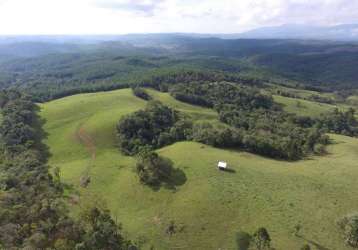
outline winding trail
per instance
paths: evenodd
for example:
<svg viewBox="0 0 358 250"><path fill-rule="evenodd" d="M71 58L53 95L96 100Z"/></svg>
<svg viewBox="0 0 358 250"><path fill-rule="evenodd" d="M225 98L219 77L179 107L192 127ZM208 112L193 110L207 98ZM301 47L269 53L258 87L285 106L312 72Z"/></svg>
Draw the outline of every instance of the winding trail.
<svg viewBox="0 0 358 250"><path fill-rule="evenodd" d="M96 148L94 140L86 131L82 125L76 130L76 135L82 145L83 144L86 148L87 150L90 155L89 164L87 165L80 178L80 185L83 187L87 187L90 182L91 179L90 174L91 169L94 165L94 164L96 157Z"/></svg>
<svg viewBox="0 0 358 250"><path fill-rule="evenodd" d="M77 136L82 144L86 147L87 150L90 154L93 162L96 158L96 146L94 141L92 137L88 134L84 128L85 127L81 127L76 131Z"/></svg>

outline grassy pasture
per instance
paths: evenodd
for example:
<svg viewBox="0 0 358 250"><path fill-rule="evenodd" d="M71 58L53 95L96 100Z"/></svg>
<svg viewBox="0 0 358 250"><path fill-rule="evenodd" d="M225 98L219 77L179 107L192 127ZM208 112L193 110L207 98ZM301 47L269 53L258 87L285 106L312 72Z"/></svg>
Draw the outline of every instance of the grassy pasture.
<svg viewBox="0 0 358 250"><path fill-rule="evenodd" d="M328 155L310 158L296 162L278 161L239 151L218 149L192 142L180 142L157 151L162 155L172 160L176 168L180 168L185 174L186 181L177 186L175 190L163 188L156 190L140 185L133 170L134 159L120 154L116 147L115 126L119 118L144 107L146 102L133 96L130 89L77 95L41 104L41 116L46 122L44 128L48 135L46 141L51 153L50 164L61 168L62 180L74 188L69 193L80 193L80 204L89 200L105 201L115 217L122 223L126 233L132 239L142 244L144 249L149 249L153 245L157 249L235 249L235 232L241 230L252 232L260 226L267 227L273 239L275 247L280 250L298 249L308 241L324 249L337 250L349 250L343 244L335 222L344 215L358 210L358 166L358 140L343 136L331 135L334 143L328 147ZM217 116L214 111L178 102L167 94L149 90L150 94L157 99L197 119L216 121ZM303 110L294 110L295 100L281 99L275 96L275 100L285 104L288 110L315 115L332 107L315 103L309 104L301 100L307 107ZM95 146L95 158L89 152L79 134L80 129L91 138ZM218 160L227 160L233 172L219 172L215 166ZM81 188L79 184L80 176L87 172L91 175L91 182L87 188ZM175 221L178 233L169 237L165 232L167 226L171 220ZM294 235L295 225L301 225L300 238Z"/></svg>
<svg viewBox="0 0 358 250"><path fill-rule="evenodd" d="M342 109L346 109L346 107L344 106L338 106L324 103L320 103L301 99L286 97L281 96L277 95L274 95L274 101L281 104L283 107L285 111L299 115L306 116L316 117L322 114L330 111L337 107L337 108Z"/></svg>

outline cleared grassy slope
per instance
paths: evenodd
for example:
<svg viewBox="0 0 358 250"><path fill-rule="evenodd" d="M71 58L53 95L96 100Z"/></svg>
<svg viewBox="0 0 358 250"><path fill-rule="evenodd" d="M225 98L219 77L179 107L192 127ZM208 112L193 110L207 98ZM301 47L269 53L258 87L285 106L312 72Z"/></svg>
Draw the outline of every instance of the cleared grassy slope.
<svg viewBox="0 0 358 250"><path fill-rule="evenodd" d="M337 106L329 104L324 103L320 103L306 100L294 98L280 96L278 95L274 95L274 101L278 103L282 104L283 107L285 111L299 115L306 116L316 117L323 113L329 112L330 111L337 107L337 108L342 109L348 109L344 106Z"/></svg>
<svg viewBox="0 0 358 250"><path fill-rule="evenodd" d="M331 135L335 143L328 148L329 155L293 162L277 161L242 152L217 149L191 142L181 142L159 150L160 154L173 160L175 166L185 172L186 182L173 190L163 188L156 191L139 184L133 169L134 159L121 155L116 148L115 125L121 116L144 107L145 102L133 96L129 89L110 92L78 95L42 104L41 116L47 121L45 128L48 134L47 143L52 154L50 164L61 168L63 180L81 193L83 197L94 199L100 197L105 199L113 214L122 224L131 238L142 243L146 250L152 245L159 249L235 249L234 238L235 231L242 230L251 232L261 226L268 227L277 249L299 249L306 240L293 235L294 227L298 224L302 225L302 236L328 249L348 249L343 244L336 226L336 220L348 213L358 211L357 187L358 169L356 163L358 159L358 140L343 136ZM176 101L167 94L149 91L154 97L198 119L216 119L216 112ZM92 139L95 146L95 157L94 159L77 134L81 127ZM226 160L236 172L230 173L217 171L215 167L218 160ZM79 188L79 178L88 170L91 177L91 182L87 189ZM170 237L164 231L171 220L175 221L180 232Z"/></svg>

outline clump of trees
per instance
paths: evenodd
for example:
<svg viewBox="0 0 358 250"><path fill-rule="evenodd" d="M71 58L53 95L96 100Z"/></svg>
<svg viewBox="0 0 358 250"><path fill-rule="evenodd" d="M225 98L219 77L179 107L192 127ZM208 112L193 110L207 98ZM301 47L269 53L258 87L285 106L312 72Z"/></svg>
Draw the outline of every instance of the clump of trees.
<svg viewBox="0 0 358 250"><path fill-rule="evenodd" d="M211 123L207 122L197 122L193 124L190 138L194 141L217 147L227 148L232 147L242 147L243 139L243 135L240 130L232 127L226 126L215 126Z"/></svg>
<svg viewBox="0 0 358 250"><path fill-rule="evenodd" d="M134 155L139 153L143 148L150 147L152 150L172 143L179 140L184 140L187 136L186 134L191 127L191 123L181 119L179 113L157 101L150 101L145 109L126 116L120 120L117 126L117 133L119 140L119 146L122 152L128 155Z"/></svg>
<svg viewBox="0 0 358 250"><path fill-rule="evenodd" d="M3 121L0 126L1 145L0 152L0 247L6 249L113 249L128 249L130 242L123 239L120 229L111 218L108 211L100 210L93 208L89 216L80 221L76 221L69 217L66 207L63 201L63 187L59 179L59 172L56 168L53 176L49 172L49 167L46 163L46 153L41 144L41 127L36 113L37 109L36 105L30 101L29 97L17 91L9 90L0 93L0 102Z"/></svg>
<svg viewBox="0 0 358 250"><path fill-rule="evenodd" d="M81 220L80 225L85 229L82 236L82 240L80 243L76 244L75 249L81 250L92 249L119 249L117 250L138 249L122 236L121 230L121 226L115 223L115 221L111 217L109 209L98 208L97 206L93 207L92 206L88 208L81 211Z"/></svg>
<svg viewBox="0 0 358 250"><path fill-rule="evenodd" d="M133 87L132 90L133 94L139 98L140 98L147 101L152 100L152 97L148 94L146 90L142 88L137 86L138 87Z"/></svg>
<svg viewBox="0 0 358 250"><path fill-rule="evenodd" d="M154 186L159 186L163 182L168 182L172 174L172 170L173 170L171 161L160 156L155 152L148 149L144 149L139 153L138 158L136 165L136 171L138 175L140 182L147 185Z"/></svg>
<svg viewBox="0 0 358 250"><path fill-rule="evenodd" d="M220 121L228 126L214 126L207 122L192 122L180 116L178 112L156 101L150 101L145 110L141 110L123 118L117 125L120 149L127 155L133 155L139 153L143 147L149 146L154 149L182 140L192 140L218 147L238 147L248 151L270 157L291 160L297 160L311 153L320 154L325 153L325 147L329 142L329 137L324 133L329 132L352 136L358 136L358 123L353 109L344 112L337 109L318 118L301 117L284 112L280 106L274 102L271 96L261 94L259 90L254 87L236 83L220 82L201 82L179 83L172 85L169 89L171 95L181 101L214 109L218 112ZM144 90L137 87L134 91L143 98L147 98ZM191 73L189 79L199 79L203 75ZM31 134L31 130L23 130L25 136Z"/></svg>
<svg viewBox="0 0 358 250"><path fill-rule="evenodd" d="M238 232L236 236L236 241L238 250L274 250L274 249L271 245L271 238L266 228L262 227L257 230L251 235L249 233L243 232Z"/></svg>
<svg viewBox="0 0 358 250"><path fill-rule="evenodd" d="M340 134L350 136L357 136L358 134L358 123L355 117L355 110L351 108L350 109L344 112L337 109L335 109L331 112L324 114L319 118L317 122L319 127L323 129L328 132Z"/></svg>
<svg viewBox="0 0 358 250"><path fill-rule="evenodd" d="M259 92L259 90L251 86L226 82L192 82L190 83L173 85L169 90L170 94L177 99L189 103L209 107L216 107L218 110L222 104L230 104L240 106L245 109L262 108L270 108L275 105L271 96L263 95Z"/></svg>
<svg viewBox="0 0 358 250"><path fill-rule="evenodd" d="M255 153L274 158L293 160L299 159L310 153L322 154L325 150L325 145L329 142L328 137L324 134L325 128L317 125L317 121L307 117L300 117L284 112L279 105L273 102L272 97L261 94L256 88L237 84L224 82L214 83L196 82L198 83L186 83L173 85L170 89L171 95L182 101L215 109L219 114L219 120L226 124L225 126L214 126L207 122L192 122L182 118L178 112L156 101L149 102L146 108L121 119L117 126L120 149L127 155L133 155L139 153L144 146L154 149L182 140L192 140L218 147L237 147Z"/></svg>
<svg viewBox="0 0 358 250"><path fill-rule="evenodd" d="M230 126L230 128L218 130L207 124L194 125L193 130L192 138L197 141L215 146L230 147L240 147L251 152L275 158L294 160L300 159L307 154L315 152L315 149L322 151L322 147L328 143L328 138L324 135L322 130L313 126L315 122L308 119L301 119L294 115L289 114L283 111L278 105L274 103L272 97L261 94L258 90L252 87L236 84L224 82L217 83L200 83L178 84L169 89L172 96L182 101L215 109L219 114L220 120Z"/></svg>

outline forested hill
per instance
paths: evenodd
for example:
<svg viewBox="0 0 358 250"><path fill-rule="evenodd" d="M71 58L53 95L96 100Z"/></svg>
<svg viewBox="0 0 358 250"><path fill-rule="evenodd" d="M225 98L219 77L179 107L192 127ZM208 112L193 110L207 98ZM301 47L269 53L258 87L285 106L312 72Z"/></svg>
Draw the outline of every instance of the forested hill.
<svg viewBox="0 0 358 250"><path fill-rule="evenodd" d="M216 38L197 38L188 36L168 35L136 35L117 38L113 41L106 41L80 42L73 40L58 42L58 36L53 42L50 37L40 41L28 41L4 42L0 43L0 88L14 86L26 89L39 101L52 99L75 93L114 89L147 81L154 77L186 71L204 71L263 79L263 81L283 82L287 84L313 86L329 90L352 89L356 88L358 76L356 69L358 65L358 45L352 44L317 41L283 40L258 40L248 39L228 40Z"/></svg>

